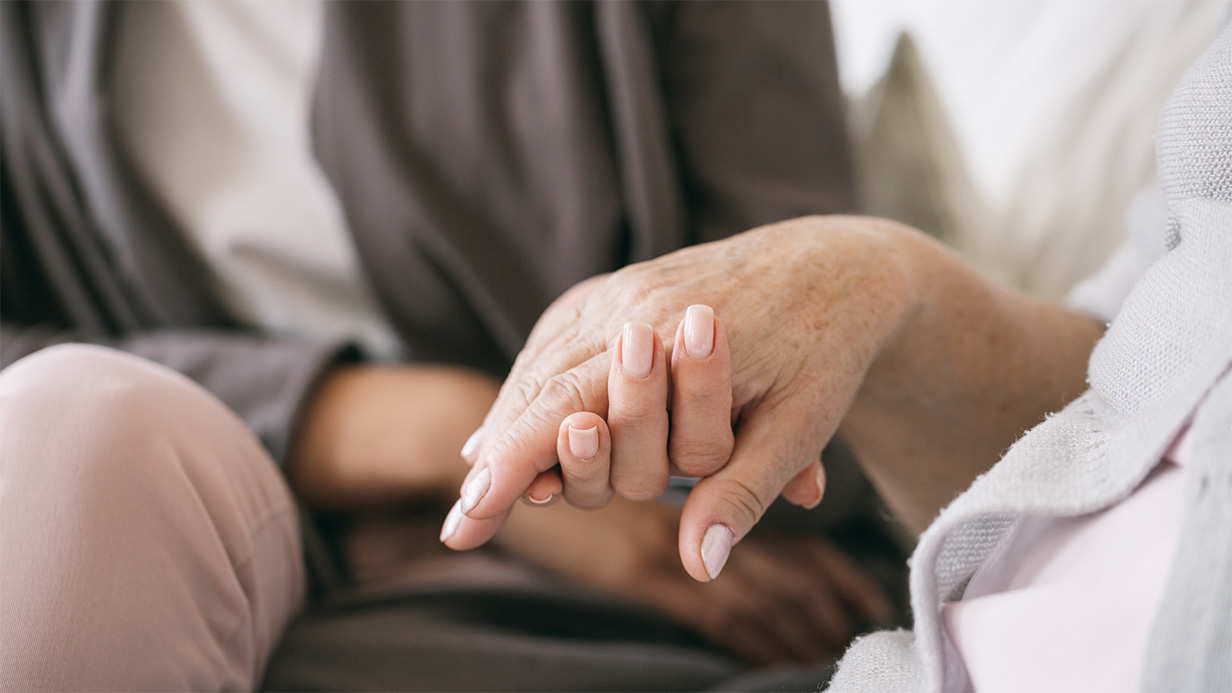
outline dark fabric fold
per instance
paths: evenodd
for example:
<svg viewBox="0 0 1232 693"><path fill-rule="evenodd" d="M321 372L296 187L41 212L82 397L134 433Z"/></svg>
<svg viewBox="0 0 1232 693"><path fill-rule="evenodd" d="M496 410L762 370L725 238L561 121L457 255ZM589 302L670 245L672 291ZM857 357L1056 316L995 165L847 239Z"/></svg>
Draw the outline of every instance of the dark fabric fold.
<svg viewBox="0 0 1232 693"><path fill-rule="evenodd" d="M555 297L580 280L689 245L802 214L853 211L855 198L826 5L817 3L417 3L351 2L328 5L325 50L315 105L315 145L322 167L341 196L359 252L379 298L415 359L450 361L504 375L538 316Z"/></svg>

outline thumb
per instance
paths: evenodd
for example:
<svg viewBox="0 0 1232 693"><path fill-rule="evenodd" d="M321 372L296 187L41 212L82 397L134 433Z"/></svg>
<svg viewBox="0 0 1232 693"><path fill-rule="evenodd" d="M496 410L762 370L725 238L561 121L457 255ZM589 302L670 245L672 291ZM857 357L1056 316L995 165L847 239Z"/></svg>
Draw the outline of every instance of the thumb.
<svg viewBox="0 0 1232 693"><path fill-rule="evenodd" d="M741 421L733 454L728 464L716 473L699 481L689 495L682 512L679 540L679 550L685 570L698 581L706 582L718 576L733 546L749 532L788 483L803 473L816 480L819 452L834 431L834 425L816 427L807 412L792 406L772 406L764 404Z"/></svg>
<svg viewBox="0 0 1232 693"><path fill-rule="evenodd" d="M782 497L788 502L811 510L819 505L824 494L826 482L826 473L821 459L815 459L786 484L781 492Z"/></svg>

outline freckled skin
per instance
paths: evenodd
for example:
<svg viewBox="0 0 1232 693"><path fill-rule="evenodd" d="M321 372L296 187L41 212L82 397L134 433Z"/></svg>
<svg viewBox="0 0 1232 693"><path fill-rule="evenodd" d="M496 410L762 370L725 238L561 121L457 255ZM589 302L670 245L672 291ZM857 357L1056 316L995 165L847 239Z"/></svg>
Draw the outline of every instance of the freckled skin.
<svg viewBox="0 0 1232 693"><path fill-rule="evenodd" d="M681 557L691 576L708 581L698 548L706 528L717 521L732 528L738 542L777 494L802 504L811 501L817 453L840 427L881 493L906 522L919 530L1024 431L1085 389L1085 363L1103 327L1082 316L991 283L932 237L893 222L856 217L808 217L761 228L718 242L689 248L587 282L559 300L542 317L484 426L492 429L476 459L495 468L493 487L448 545L462 549L481 544L494 532L502 514L539 474L555 465L556 426L572 411L590 411L604 417L609 409L607 378L612 340L627 320L649 323L660 334L669 364L679 323L689 305L708 304L728 333L733 421L738 421L732 457L722 469L698 483L685 506L680 533Z"/></svg>

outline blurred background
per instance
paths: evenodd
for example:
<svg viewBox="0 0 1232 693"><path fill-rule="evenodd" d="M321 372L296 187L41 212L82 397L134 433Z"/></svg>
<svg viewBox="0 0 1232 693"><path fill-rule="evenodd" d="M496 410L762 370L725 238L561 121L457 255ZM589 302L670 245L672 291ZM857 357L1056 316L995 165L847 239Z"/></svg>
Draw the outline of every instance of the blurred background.
<svg viewBox="0 0 1232 693"><path fill-rule="evenodd" d="M835 0L832 5L841 80L851 104L851 123L858 146L864 202L869 213L896 218L942 237L991 275L1020 288L1054 299L1063 297L1078 281L1097 270L1125 238L1130 211L1146 228L1160 228L1150 220L1163 217L1162 202L1154 192L1154 132L1162 105L1183 73L1213 39L1228 10L1227 2L1169 2L1126 0Z"/></svg>

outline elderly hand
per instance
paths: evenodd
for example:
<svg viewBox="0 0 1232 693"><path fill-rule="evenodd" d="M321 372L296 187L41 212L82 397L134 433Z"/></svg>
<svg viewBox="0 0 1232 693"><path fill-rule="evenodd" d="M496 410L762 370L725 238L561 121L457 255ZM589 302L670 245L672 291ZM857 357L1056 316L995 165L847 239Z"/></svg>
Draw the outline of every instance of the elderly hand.
<svg viewBox="0 0 1232 693"><path fill-rule="evenodd" d="M561 460L558 443L572 437L562 423L571 413L590 412L597 415L591 426L574 421L573 429L586 432L606 417L611 429L611 485L617 492L634 499L656 498L667 484L668 361L698 377L677 377L672 395L671 452L682 473L708 474L692 491L684 509L679 546L687 571L701 581L716 576L731 549L793 478L786 495L798 503L814 504L821 496L819 453L835 431L873 358L910 314L907 268L899 256L892 225L849 219L815 219L766 227L722 242L686 249L591 282L564 296L535 329L487 419L464 497L447 522L446 544L462 549L487 541L501 517L538 476ZM689 357L690 318L682 321L682 307L706 304L729 323L741 326L729 351L722 326L714 323L710 356ZM580 484L582 505L603 503L602 484ZM573 479L591 473L602 479L605 471L564 465L567 499ZM696 309L690 313L704 346L709 310ZM739 434L728 460L731 420L736 420ZM683 335L686 349L673 349ZM661 343L658 334L677 335Z"/></svg>
<svg viewBox="0 0 1232 693"><path fill-rule="evenodd" d="M979 473L987 469L1016 436L1083 390L1085 363L1100 330L1088 319L991 284L931 237L892 222L849 217L811 217L764 227L720 242L688 248L580 285L545 313L515 365L468 456L475 462L441 536L455 550L486 542L519 495L541 498L554 489L554 477L542 475L562 461L566 497L589 507L604 502L604 465L571 458L568 417L588 451L594 448L589 422L597 429L600 461L607 441L599 419L610 423L611 467L607 475L613 490L634 499L659 494L668 477L667 436L712 443L693 455L694 472L712 470L691 492L680 519L679 550L687 572L702 582L717 576L730 552L780 492L794 502L811 505L822 493L818 453L842 423L845 435L889 504L918 528ZM727 326L726 334L716 321L711 364L690 362L684 306L708 304ZM717 416L727 384L721 364L730 358L730 416ZM668 368L668 363L710 368L708 377L691 378ZM729 461L721 462L727 440L720 428L733 421L736 435ZM599 480L579 482L580 496L569 488L587 473ZM668 383L696 401L669 394ZM624 456L624 439L636 453Z"/></svg>

